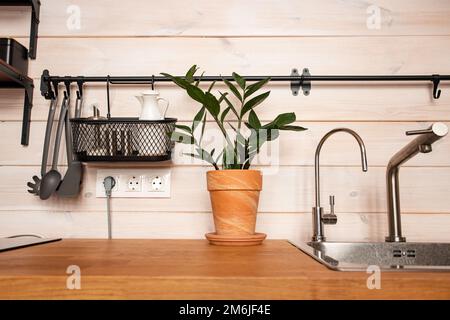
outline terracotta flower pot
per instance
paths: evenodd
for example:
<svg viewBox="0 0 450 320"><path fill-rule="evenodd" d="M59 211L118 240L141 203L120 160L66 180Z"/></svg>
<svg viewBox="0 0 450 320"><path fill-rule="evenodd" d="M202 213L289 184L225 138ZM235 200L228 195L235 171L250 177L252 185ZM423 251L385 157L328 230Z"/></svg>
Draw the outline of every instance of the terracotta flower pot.
<svg viewBox="0 0 450 320"><path fill-rule="evenodd" d="M259 200L259 195L262 188L262 175L260 171L256 170L216 170L207 172L207 185L210 195L216 233L219 236L250 236L255 234L256 219Z"/></svg>

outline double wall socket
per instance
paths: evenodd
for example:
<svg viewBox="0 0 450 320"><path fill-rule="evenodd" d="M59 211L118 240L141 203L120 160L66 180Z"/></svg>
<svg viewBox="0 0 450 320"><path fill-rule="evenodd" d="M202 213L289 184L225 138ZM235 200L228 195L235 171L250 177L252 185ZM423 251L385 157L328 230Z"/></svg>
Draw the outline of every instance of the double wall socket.
<svg viewBox="0 0 450 320"><path fill-rule="evenodd" d="M96 186L96 197L106 197L103 182L107 176L111 176L115 179L116 183L115 187L112 190L111 197L116 198L170 198L171 178L171 173L170 169L152 168L135 168L133 169L97 169Z"/></svg>

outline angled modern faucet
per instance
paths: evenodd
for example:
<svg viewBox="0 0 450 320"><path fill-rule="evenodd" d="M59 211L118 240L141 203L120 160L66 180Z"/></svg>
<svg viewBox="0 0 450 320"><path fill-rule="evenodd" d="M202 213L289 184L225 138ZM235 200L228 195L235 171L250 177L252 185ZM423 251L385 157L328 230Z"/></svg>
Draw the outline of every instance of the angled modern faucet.
<svg viewBox="0 0 450 320"><path fill-rule="evenodd" d="M313 233L312 242L319 242L327 240L325 239L323 224L337 224L337 218L334 212L334 196L330 196L330 214L324 214L320 202L320 165L319 161L321 148L326 140L335 133L340 132L346 132L352 135L358 142L360 148L362 167L362 169L365 173L368 169L366 151L364 143L361 137L353 130L346 128L337 128L328 132L320 141L317 147L315 155L315 207L312 208L313 220Z"/></svg>
<svg viewBox="0 0 450 320"><path fill-rule="evenodd" d="M386 174L387 194L388 220L389 234L386 238L386 242L404 242L407 240L402 236L401 219L399 185L399 169L401 165L419 153L428 153L432 151L431 145L448 134L448 127L442 123L434 123L430 128L423 130L406 131L406 135L420 135L395 154L388 163Z"/></svg>

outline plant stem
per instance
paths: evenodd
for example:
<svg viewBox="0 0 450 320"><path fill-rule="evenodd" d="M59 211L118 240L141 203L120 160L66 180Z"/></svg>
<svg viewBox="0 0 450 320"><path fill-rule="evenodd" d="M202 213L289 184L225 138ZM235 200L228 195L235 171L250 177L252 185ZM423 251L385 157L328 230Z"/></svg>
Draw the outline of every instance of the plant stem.
<svg viewBox="0 0 450 320"><path fill-rule="evenodd" d="M215 161L211 161L213 162L209 162L210 164L214 166L215 170L220 170ZM208 152L205 150L194 140L196 142L194 143L197 148L205 152ZM202 160L206 161L207 160L203 159L203 155L204 154L198 155L202 157ZM212 159L212 156L211 157Z"/></svg>
<svg viewBox="0 0 450 320"><path fill-rule="evenodd" d="M240 115L238 118L238 129L237 127L238 132L239 134L241 129L242 123L242 118ZM242 102L241 103L241 107L240 109L241 111L245 103L245 99L244 97ZM236 151L236 155L237 153L237 137L236 135L235 145ZM242 98L243 97L245 96L245 90L243 90ZM244 163L239 167L243 168L244 164Z"/></svg>
<svg viewBox="0 0 450 320"><path fill-rule="evenodd" d="M233 145L227 134L225 129L218 118L217 117L213 117L222 133L227 142L230 146L234 146Z"/></svg>

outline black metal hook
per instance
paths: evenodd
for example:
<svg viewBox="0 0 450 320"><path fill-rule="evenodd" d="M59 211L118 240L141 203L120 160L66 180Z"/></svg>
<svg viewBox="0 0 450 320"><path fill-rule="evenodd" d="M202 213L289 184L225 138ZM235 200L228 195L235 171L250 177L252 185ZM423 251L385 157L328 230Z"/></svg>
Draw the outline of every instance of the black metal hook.
<svg viewBox="0 0 450 320"><path fill-rule="evenodd" d="M66 93L67 91L67 97L70 97L70 88L71 82L69 81L64 81L64 84L66 88L66 91L64 94L65 98L66 97Z"/></svg>
<svg viewBox="0 0 450 320"><path fill-rule="evenodd" d="M57 81L52 81L54 93L54 96L52 91L52 97L55 99L57 99L59 92L58 88L59 82Z"/></svg>
<svg viewBox="0 0 450 320"><path fill-rule="evenodd" d="M440 75L438 74L434 74L433 76L432 74L433 90L433 98L435 99L439 99L441 94L441 90L439 89L438 91L438 87L440 82Z"/></svg>
<svg viewBox="0 0 450 320"><path fill-rule="evenodd" d="M49 76L49 71L46 69L42 72L40 86L41 95L45 97L47 99L53 99L54 97L53 92L51 86L51 82L47 79Z"/></svg>
<svg viewBox="0 0 450 320"><path fill-rule="evenodd" d="M111 118L110 109L110 75L107 75L107 118L109 119Z"/></svg>
<svg viewBox="0 0 450 320"><path fill-rule="evenodd" d="M80 80L78 80L77 83L78 89L76 95L77 93L77 98L80 99L83 95L83 87L84 81Z"/></svg>
<svg viewBox="0 0 450 320"><path fill-rule="evenodd" d="M155 76L153 75L150 77L152 78L151 82L151 86L152 90L154 90Z"/></svg>

